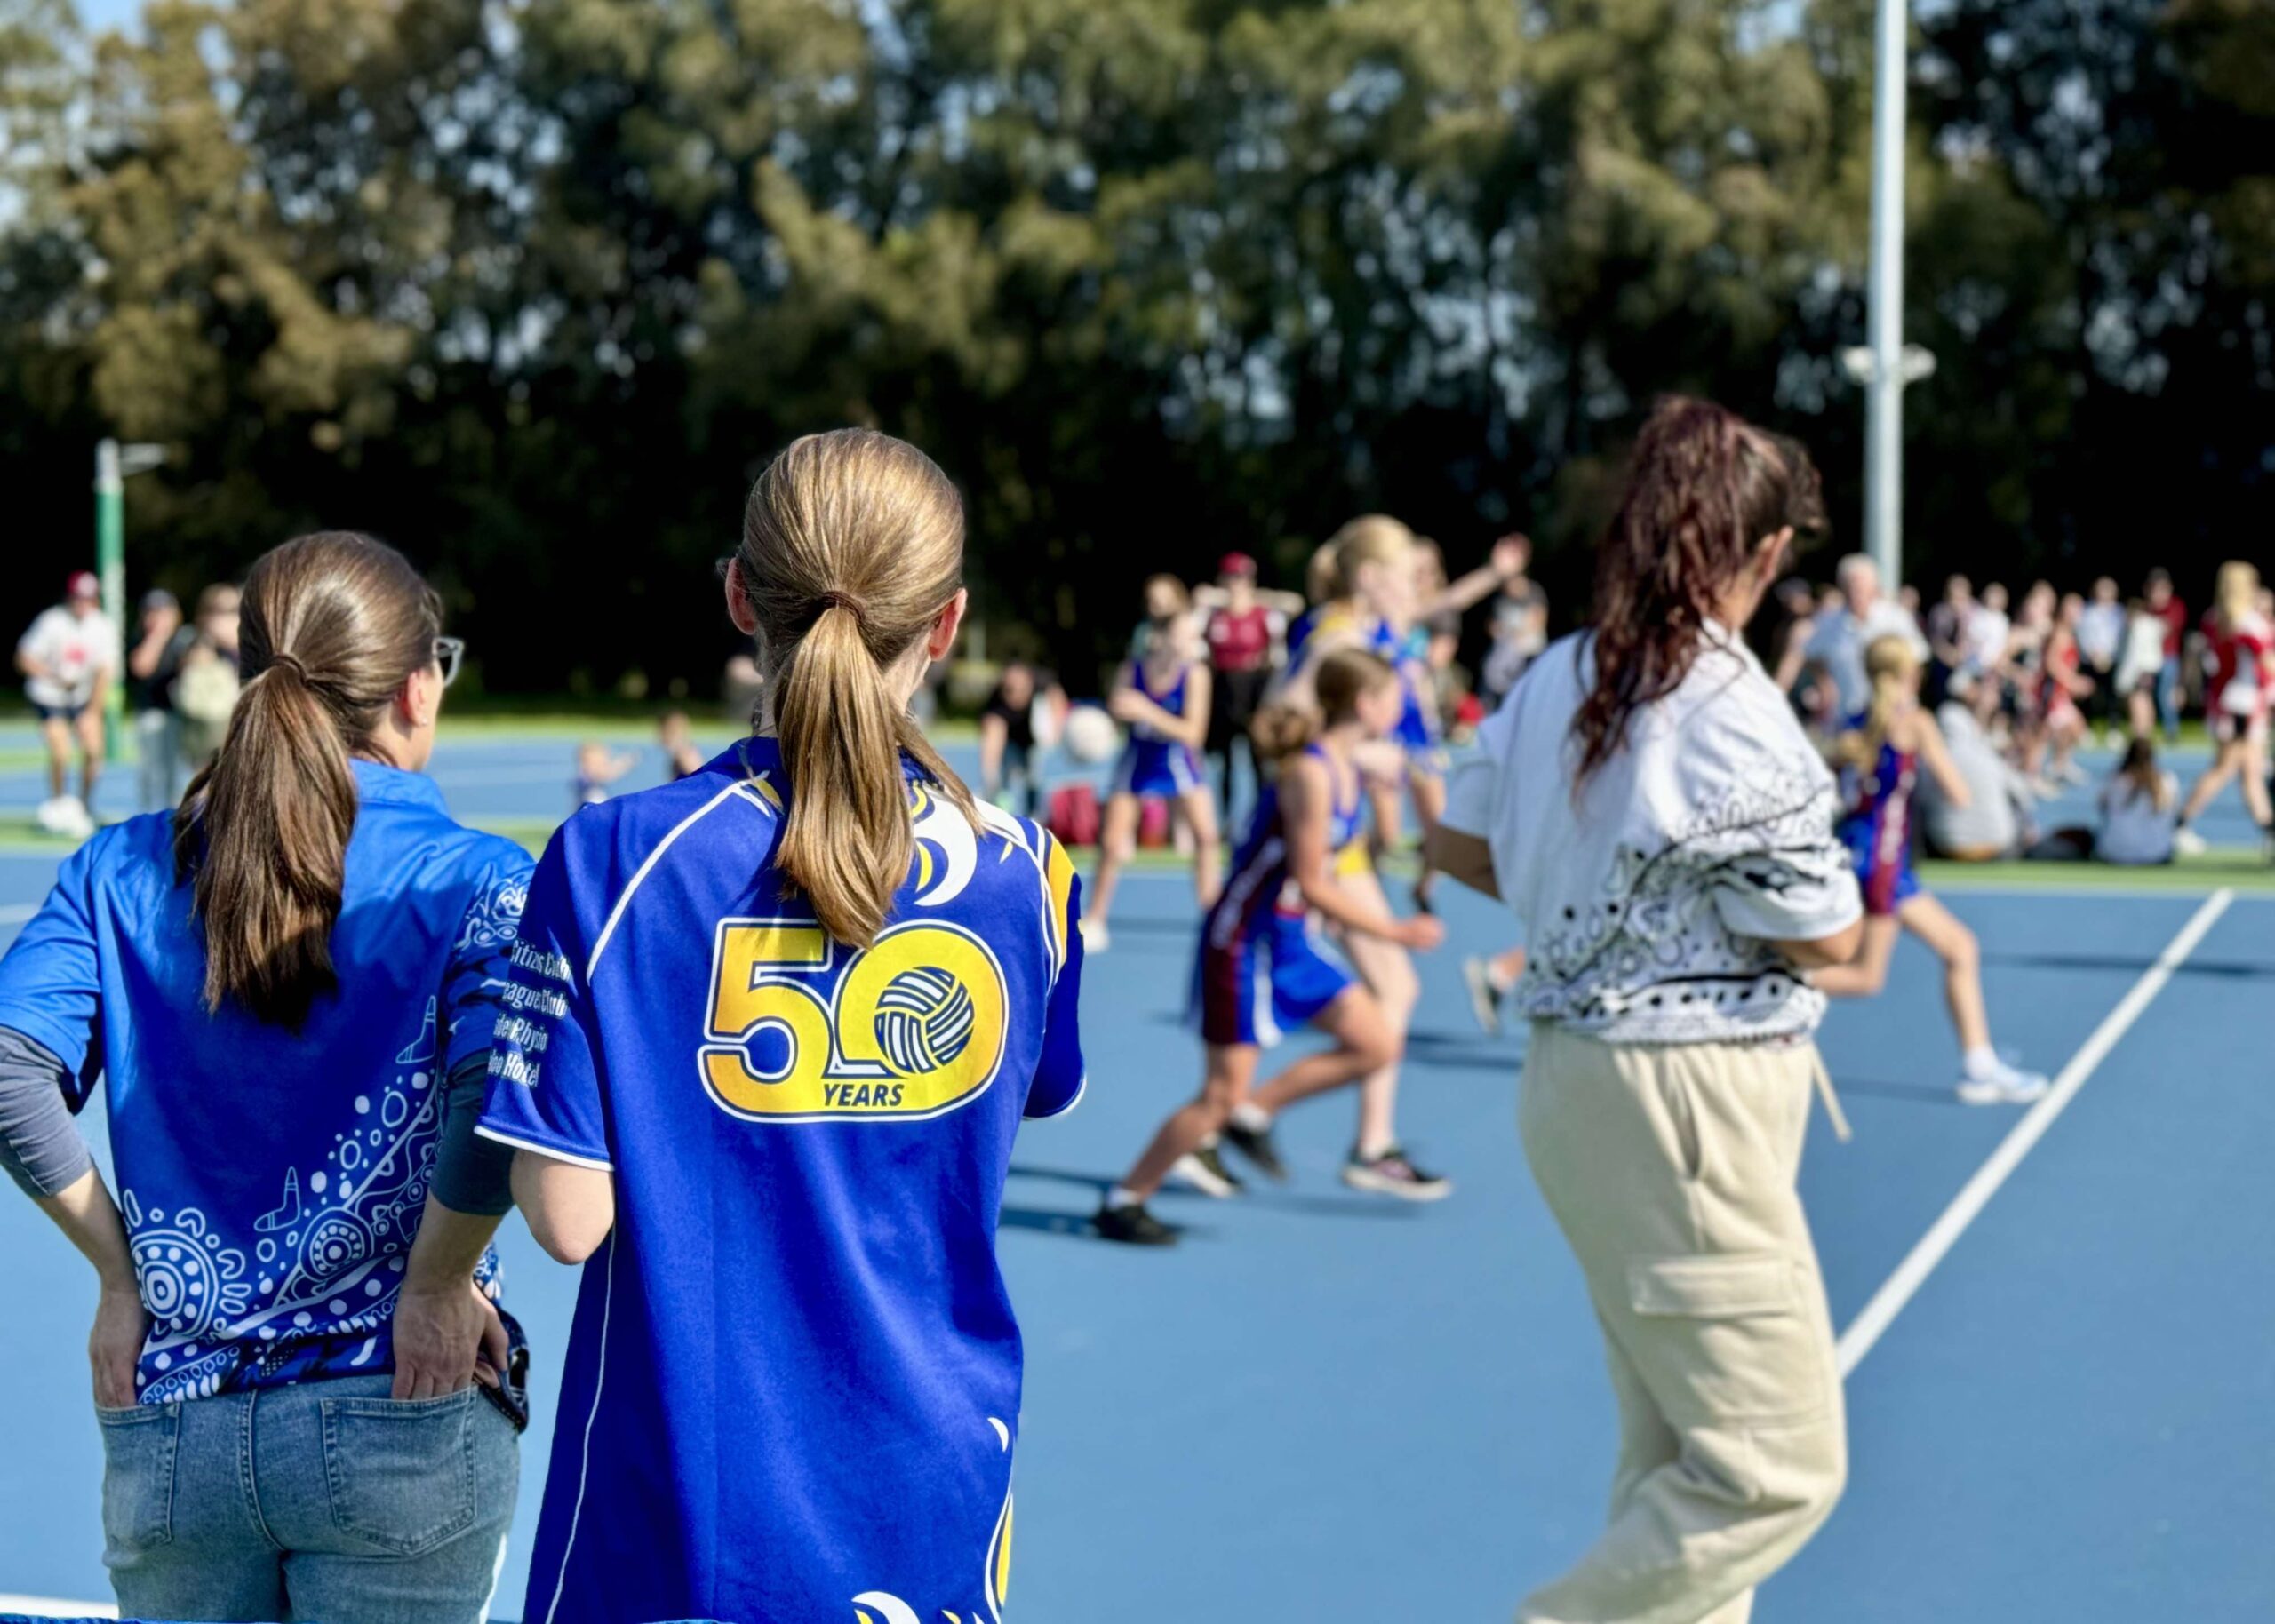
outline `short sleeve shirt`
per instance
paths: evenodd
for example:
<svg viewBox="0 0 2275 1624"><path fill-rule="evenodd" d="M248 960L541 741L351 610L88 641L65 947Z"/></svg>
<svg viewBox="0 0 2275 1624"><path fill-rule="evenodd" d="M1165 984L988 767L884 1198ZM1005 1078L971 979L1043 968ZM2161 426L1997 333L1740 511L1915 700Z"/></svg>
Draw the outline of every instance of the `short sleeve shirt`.
<svg viewBox="0 0 2275 1624"><path fill-rule="evenodd" d="M1020 1338L994 1247L1003 1185L1020 1119L1065 1111L1081 1094L1079 893L1066 851L1037 824L985 807L978 830L910 765L914 862L875 943L853 951L826 936L775 858L794 794L774 740L752 738L684 780L579 811L555 836L539 868L508 984L499 991L484 1136L613 1175L617 1222L586 1272L565 1377L561 1429L532 1564L531 1617L560 1597L555 1619L768 1618L995 1616L997 1551L1007 1532L1022 1374Z"/></svg>
<svg viewBox="0 0 2275 1624"><path fill-rule="evenodd" d="M109 619L99 611L82 617L62 606L52 606L37 617L19 641L19 650L38 661L49 674L28 679L25 692L35 705L55 708L75 708L89 703L99 674L107 671L116 674L121 663L118 637Z"/></svg>
<svg viewBox="0 0 2275 1624"><path fill-rule="evenodd" d="M1577 750L1571 724L1592 678L1586 635L1552 644L1480 733L1480 750L1455 769L1444 823L1489 842L1500 893L1517 916L1529 954L1514 1000L1527 1017L1556 1022L1615 1042L1672 1043L1791 1038L1815 1031L1824 998L1798 976L1771 943L1832 936L1861 916L1861 901L1847 851L1833 836L1836 784L1753 654L1725 629L1709 625L1709 641L1676 691L1632 718L1627 744L1575 791Z"/></svg>
<svg viewBox="0 0 2275 1624"><path fill-rule="evenodd" d="M73 1079L72 1108L103 1078L118 1192L150 1326L138 1374L140 1402L153 1404L337 1375L392 1371L392 1312L440 1142L440 1079L489 1045L490 993L503 983L532 863L518 845L455 824L431 779L367 761L355 762L359 808L344 862L344 905L329 943L339 985L318 998L299 1031L267 1024L230 1003L210 1014L202 1000L205 958L189 886L174 879L171 814L149 814L105 830L66 861L48 900L0 959L0 1021L58 1055ZM494 1258L479 1278L495 1284Z"/></svg>

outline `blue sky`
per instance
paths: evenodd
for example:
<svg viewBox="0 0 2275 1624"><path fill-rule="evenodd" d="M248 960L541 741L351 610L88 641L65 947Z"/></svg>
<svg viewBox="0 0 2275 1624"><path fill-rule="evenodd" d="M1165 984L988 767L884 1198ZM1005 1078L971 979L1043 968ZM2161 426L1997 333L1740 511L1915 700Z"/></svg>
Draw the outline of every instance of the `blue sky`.
<svg viewBox="0 0 2275 1624"><path fill-rule="evenodd" d="M140 12L141 0L77 0L77 8L84 22L91 30L117 27L128 21Z"/></svg>

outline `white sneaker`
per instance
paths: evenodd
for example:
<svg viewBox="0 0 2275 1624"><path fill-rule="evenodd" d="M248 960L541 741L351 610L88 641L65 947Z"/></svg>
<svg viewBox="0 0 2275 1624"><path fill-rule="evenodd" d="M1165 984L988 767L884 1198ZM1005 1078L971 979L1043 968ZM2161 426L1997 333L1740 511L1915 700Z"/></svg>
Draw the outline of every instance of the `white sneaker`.
<svg viewBox="0 0 2275 1624"><path fill-rule="evenodd" d="M1168 1176L1204 1196L1215 1199L1229 1199L1242 1193L1243 1184L1223 1164L1213 1145L1183 1155L1172 1166Z"/></svg>
<svg viewBox="0 0 2275 1624"><path fill-rule="evenodd" d="M36 818L40 828L47 832L76 840L85 840L95 832L96 825L83 803L75 797L65 795L44 801L37 808Z"/></svg>
<svg viewBox="0 0 2275 1624"><path fill-rule="evenodd" d="M1102 921L1094 921L1087 917L1080 922L1085 956L1106 952L1112 944L1108 927Z"/></svg>
<svg viewBox="0 0 2275 1624"><path fill-rule="evenodd" d="M1481 1030L1491 1035L1498 1035L1502 1030L1499 991L1492 985L1488 961L1481 957L1473 956L1463 959L1461 969L1472 1002L1473 1015Z"/></svg>
<svg viewBox="0 0 2275 1624"><path fill-rule="evenodd" d="M1965 1078L1957 1085L1956 1093L1961 1102L1972 1105L2019 1104L2033 1103L2047 1094L2051 1083L2044 1075L2021 1070L2001 1057L1990 1064L1981 1074Z"/></svg>
<svg viewBox="0 0 2275 1624"><path fill-rule="evenodd" d="M2199 832L2190 827L2182 827L2175 831L2174 836L2174 850L2176 855L2191 856L2203 855L2207 848L2207 842Z"/></svg>

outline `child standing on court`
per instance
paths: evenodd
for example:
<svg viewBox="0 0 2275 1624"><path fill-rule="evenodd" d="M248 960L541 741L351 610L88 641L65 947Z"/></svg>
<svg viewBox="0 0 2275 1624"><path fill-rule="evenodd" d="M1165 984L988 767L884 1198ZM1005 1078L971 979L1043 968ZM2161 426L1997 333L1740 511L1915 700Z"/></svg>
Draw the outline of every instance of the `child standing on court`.
<svg viewBox="0 0 2275 1624"><path fill-rule="evenodd" d="M1311 1095L1357 1081L1399 1059L1399 1038L1371 992L1336 959L1318 934L1314 914L1353 932L1426 951L1442 941L1442 927L1428 917L1401 920L1346 890L1334 875L1334 854L1361 836L1362 796L1355 752L1361 740L1382 738L1395 726L1403 695L1396 669L1370 652L1348 649L1324 657L1313 679L1320 717L1285 706L1270 707L1258 718L1253 741L1277 776L1265 785L1223 893L1204 919L1195 973L1195 1003L1207 1052L1201 1093L1168 1118L1131 1170L1109 1191L1093 1222L1105 1238L1145 1245L1170 1244L1177 1235L1144 1205L1174 1169L1207 1190L1223 1176L1209 1166L1195 1178L1190 1161L1220 1134L1273 1178L1286 1176L1268 1134L1273 1112ZM1448 1187L1413 1170L1393 1145L1371 1158L1354 1151L1345 1177L1356 1187L1441 1197ZM1303 1058L1250 1095L1258 1055L1289 1027L1313 1024L1335 1040L1334 1048Z"/></svg>
<svg viewBox="0 0 2275 1624"><path fill-rule="evenodd" d="M978 804L917 730L907 706L928 666L953 646L964 610L962 499L941 470L909 444L850 429L795 441L758 478L726 581L727 606L766 680L758 729L689 777L579 811L556 833L538 869L511 983L502 995L483 1134L515 1148L515 1191L541 1246L585 1269L524 1614L531 1620L998 1618L1007 1587L1022 1374L1021 1340L994 1250L997 1214L1019 1120L1065 1111L1080 1095L1078 885L1066 853L1038 825Z"/></svg>
<svg viewBox="0 0 2275 1624"><path fill-rule="evenodd" d="M1129 738L1115 769L1102 822L1099 859L1090 907L1082 925L1090 951L1105 951L1110 944L1108 918L1120 872L1134 853L1144 800L1164 799L1192 835L1195 897L1204 911L1214 903L1219 888L1219 839L1215 801L1200 753L1206 742L1213 703L1212 677L1185 586L1173 577L1156 576L1146 585L1150 616L1140 649L1127 664L1107 701L1108 713L1129 728Z"/></svg>

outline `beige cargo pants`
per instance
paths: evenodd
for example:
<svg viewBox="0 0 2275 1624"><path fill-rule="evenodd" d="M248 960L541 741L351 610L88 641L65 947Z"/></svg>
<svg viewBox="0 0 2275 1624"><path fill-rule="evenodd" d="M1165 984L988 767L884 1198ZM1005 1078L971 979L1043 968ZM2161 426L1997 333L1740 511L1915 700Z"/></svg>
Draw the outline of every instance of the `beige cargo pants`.
<svg viewBox="0 0 2275 1624"><path fill-rule="evenodd" d="M1527 1599L1516 1616L1525 1624L1746 1624L1755 1586L1793 1556L1825 1518L1843 1488L1846 1467L1844 1411L1825 1298L1796 1181L1818 1059L1813 1046L1613 1046L1558 1026L1533 1025L1518 1111L1525 1150L1542 1192L1583 1267L1604 1336L1621 1430L1606 1531L1574 1568Z"/></svg>

